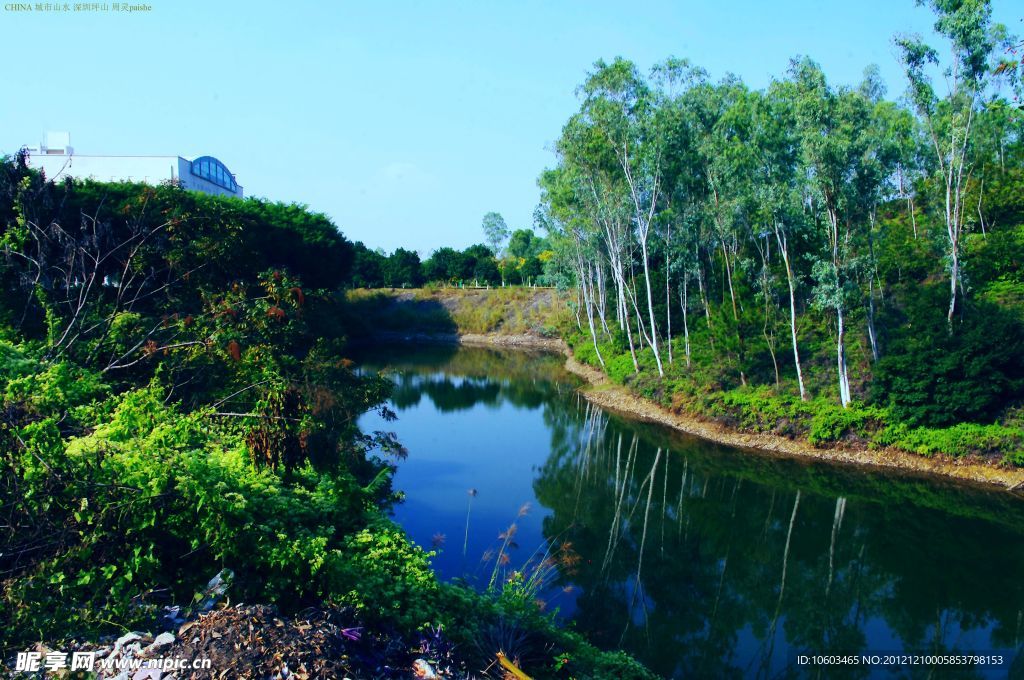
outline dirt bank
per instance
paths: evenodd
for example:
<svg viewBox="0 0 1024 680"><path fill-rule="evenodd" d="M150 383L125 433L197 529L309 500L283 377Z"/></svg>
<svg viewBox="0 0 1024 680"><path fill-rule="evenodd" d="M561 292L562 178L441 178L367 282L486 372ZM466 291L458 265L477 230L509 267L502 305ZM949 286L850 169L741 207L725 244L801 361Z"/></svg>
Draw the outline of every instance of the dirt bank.
<svg viewBox="0 0 1024 680"><path fill-rule="evenodd" d="M953 478L964 481L1015 490L1024 489L1024 469L998 467L988 463L938 456L929 458L890 448L875 449L842 447L824 449L815 447L804 441L790 439L772 434L739 432L688 414L677 414L630 392L624 387L611 383L602 372L580 363L566 350L566 369L586 380L589 385L579 390L587 399L603 408L641 420L658 423L708 440L736 447L761 451L783 456L811 458L846 464L901 470Z"/></svg>
<svg viewBox="0 0 1024 680"><path fill-rule="evenodd" d="M371 343L399 343L461 345L479 347L490 347L541 350L556 352L567 351L563 341L556 338L546 338L536 334L466 333L403 332L379 332L366 339L356 339L356 342Z"/></svg>

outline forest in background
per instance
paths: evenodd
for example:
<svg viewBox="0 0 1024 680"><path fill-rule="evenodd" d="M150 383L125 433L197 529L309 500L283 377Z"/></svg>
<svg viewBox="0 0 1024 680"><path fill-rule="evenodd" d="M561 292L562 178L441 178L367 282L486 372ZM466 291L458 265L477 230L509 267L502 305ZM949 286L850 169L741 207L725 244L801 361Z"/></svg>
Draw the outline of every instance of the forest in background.
<svg viewBox="0 0 1024 680"><path fill-rule="evenodd" d="M461 250L450 247L437 248L422 262L418 253L398 247L390 255L381 250L371 250L361 242L355 242L350 284L356 288L414 288L429 284L482 287L513 285L552 285L557 279L557 271L550 265L555 254L548 238L539 236L530 228L509 229L501 215L493 212L485 215L481 224L488 244L475 244Z"/></svg>

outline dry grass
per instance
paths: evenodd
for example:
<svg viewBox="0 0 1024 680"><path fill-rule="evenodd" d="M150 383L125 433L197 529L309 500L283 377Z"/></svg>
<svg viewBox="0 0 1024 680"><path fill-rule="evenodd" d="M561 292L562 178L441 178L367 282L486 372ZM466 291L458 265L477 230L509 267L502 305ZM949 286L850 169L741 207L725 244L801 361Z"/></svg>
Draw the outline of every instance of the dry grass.
<svg viewBox="0 0 1024 680"><path fill-rule="evenodd" d="M358 290L349 292L347 297L353 317L364 332L395 331L472 334L534 335L544 337L557 337L559 329L569 320L570 314L566 297L556 290L515 287L490 289L431 288L400 290Z"/></svg>

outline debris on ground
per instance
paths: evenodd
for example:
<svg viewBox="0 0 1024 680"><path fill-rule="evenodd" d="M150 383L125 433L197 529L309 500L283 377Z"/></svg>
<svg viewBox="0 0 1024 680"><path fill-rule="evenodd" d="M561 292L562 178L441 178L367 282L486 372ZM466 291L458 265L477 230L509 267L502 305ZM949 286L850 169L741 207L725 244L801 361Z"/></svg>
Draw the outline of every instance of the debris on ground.
<svg viewBox="0 0 1024 680"><path fill-rule="evenodd" d="M139 630L91 643L70 643L63 651L95 653L95 680L195 680L234 678L245 680L309 680L316 678L363 680L419 678L453 680L470 677L441 629L429 629L413 642L392 631L368 631L358 623L351 609L333 607L309 608L287 616L271 605L225 606L196 614L174 629L154 635ZM161 660L174 660L176 666L168 670L144 665L147 660L158 665ZM43 656L51 649L38 647Z"/></svg>

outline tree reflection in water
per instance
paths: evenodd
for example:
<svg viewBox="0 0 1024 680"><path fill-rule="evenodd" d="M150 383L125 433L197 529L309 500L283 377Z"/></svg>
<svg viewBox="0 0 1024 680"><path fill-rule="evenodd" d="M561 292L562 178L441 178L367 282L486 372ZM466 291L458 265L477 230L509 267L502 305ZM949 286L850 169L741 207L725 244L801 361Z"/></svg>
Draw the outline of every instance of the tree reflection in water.
<svg viewBox="0 0 1024 680"><path fill-rule="evenodd" d="M570 541L581 558L571 574L561 573L556 589L574 587L576 625L602 646L627 648L661 674L672 677L781 677L817 675L796 664L797 653L874 654L907 650L929 653L982 653L997 650L1017 658L1024 640L1024 503L1012 494L976 490L935 480L775 458L724 447L607 414L575 394L572 381L560 370L561 358L471 349L436 348L426 351L406 349L386 355L397 385L393 399L401 438L402 410L430 400L440 448L472 434L445 426L453 412L484 406L501 418L520 418L524 442L530 428L545 428L549 451L538 452L531 488L543 511L543 536L550 541ZM872 669L862 666L831 667L822 677L871 677ZM467 478L452 510L460 533L465 510L465 490L476 485ZM894 677L929 677L929 668L903 668ZM970 669L957 669L958 677L993 677ZM505 443L492 445L504 455L519 455ZM366 365L383 367L380 357ZM509 508L525 499L509 498ZM540 409L542 418L526 418Z"/></svg>

